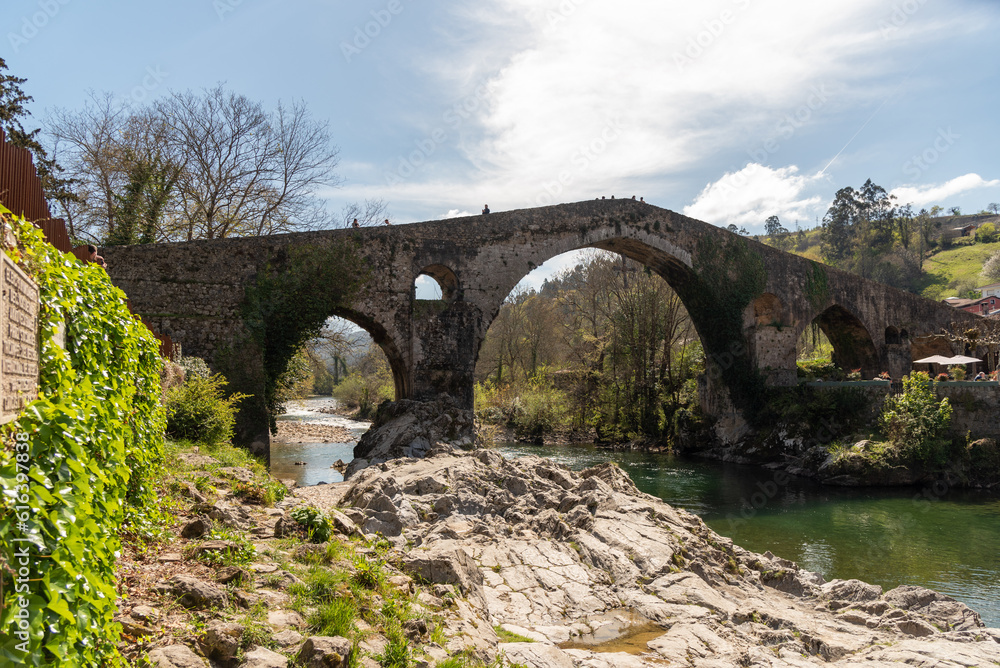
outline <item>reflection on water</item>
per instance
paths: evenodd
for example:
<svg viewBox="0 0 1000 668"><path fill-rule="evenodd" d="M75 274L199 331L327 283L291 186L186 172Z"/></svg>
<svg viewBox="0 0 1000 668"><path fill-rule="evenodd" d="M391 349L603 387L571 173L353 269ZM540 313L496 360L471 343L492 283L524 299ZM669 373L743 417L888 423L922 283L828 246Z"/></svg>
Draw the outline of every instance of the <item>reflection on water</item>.
<svg viewBox="0 0 1000 668"><path fill-rule="evenodd" d="M736 544L756 552L770 551L830 578L858 578L890 589L902 584L925 586L957 598L978 611L989 626L1000 627L1000 493L913 488L865 489L828 487L759 468L684 459L665 454L608 451L591 446L530 446L512 443L500 449L506 456L542 455L577 470L612 460L628 472L641 490L701 516L716 532L732 538Z"/></svg>
<svg viewBox="0 0 1000 668"><path fill-rule="evenodd" d="M278 420L290 420L347 427L356 439L346 443L325 443L291 444L272 440L270 450L271 474L280 479L291 479L301 486L309 486L324 483L342 482L342 474L329 466L339 459L348 464L353 458L353 449L361 435L369 428L371 423L351 420L338 416L319 412L321 408L332 407L334 401L326 396L290 402L286 408L287 412ZM295 462L305 462L304 466Z"/></svg>

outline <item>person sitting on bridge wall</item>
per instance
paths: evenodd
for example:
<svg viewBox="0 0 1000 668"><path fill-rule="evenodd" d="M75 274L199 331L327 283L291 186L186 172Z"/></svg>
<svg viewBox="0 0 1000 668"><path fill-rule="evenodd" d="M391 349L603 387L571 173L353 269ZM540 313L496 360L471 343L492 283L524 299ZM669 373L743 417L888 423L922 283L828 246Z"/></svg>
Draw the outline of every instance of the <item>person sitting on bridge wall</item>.
<svg viewBox="0 0 1000 668"><path fill-rule="evenodd" d="M98 254L98 249L92 245L88 245L87 248L89 253L88 260L89 262L97 264L106 270L107 269L107 265L103 257Z"/></svg>
<svg viewBox="0 0 1000 668"><path fill-rule="evenodd" d="M482 214L485 215L489 214L490 212L490 208L489 210L488 204L485 204L483 209L482 210Z"/></svg>

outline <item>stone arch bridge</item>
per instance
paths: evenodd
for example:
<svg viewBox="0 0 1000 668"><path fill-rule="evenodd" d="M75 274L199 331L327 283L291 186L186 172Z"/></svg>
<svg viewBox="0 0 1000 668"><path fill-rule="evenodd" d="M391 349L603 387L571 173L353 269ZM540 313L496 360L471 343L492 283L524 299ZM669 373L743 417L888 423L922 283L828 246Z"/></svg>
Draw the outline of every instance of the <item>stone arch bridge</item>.
<svg viewBox="0 0 1000 668"><path fill-rule="evenodd" d="M954 321L975 323L977 316L778 250L662 208L632 200L599 200L415 224L112 248L105 249L111 280L129 296L133 310L183 346L184 353L217 362L220 351L238 345L244 373L230 388L262 397L261 349L243 340L242 306L247 289L267 266L276 267L295 247L327 247L353 239L369 272L355 299L329 313L349 319L368 331L387 355L393 372L397 398L428 400L448 393L464 408L472 408L474 367L483 338L506 297L524 276L550 258L575 249L596 248L619 253L645 265L665 279L681 297L702 340L709 363L702 395L703 406L709 414L738 414L753 403L761 385L782 386L796 383L796 343L802 331L815 320L833 343L835 360L844 369L860 369L866 379L886 370L897 379L910 370L912 358L947 350L948 343L935 336ZM237 428L238 441L266 454L269 445L268 420L262 401L244 403ZM443 299L432 302L415 300L414 281L421 274L431 275L442 287ZM330 289L318 283L316 292Z"/></svg>

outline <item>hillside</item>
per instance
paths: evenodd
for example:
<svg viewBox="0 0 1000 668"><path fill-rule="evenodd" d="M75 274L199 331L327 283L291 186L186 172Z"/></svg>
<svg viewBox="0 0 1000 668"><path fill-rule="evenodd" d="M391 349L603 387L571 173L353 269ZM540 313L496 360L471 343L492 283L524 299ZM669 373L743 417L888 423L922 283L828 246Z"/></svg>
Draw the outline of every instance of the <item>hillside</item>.
<svg viewBox="0 0 1000 668"><path fill-rule="evenodd" d="M1000 250L1000 241L992 243L981 243L971 236L953 240L949 248L943 249L938 246L927 252L923 265L924 274L913 284L911 291L933 300L939 300L953 296L967 296L967 292L986 283L980 276L983 264L992 254ZM819 227L793 234L782 243L773 243L769 237L754 237L763 242L813 260L823 262ZM963 224L971 224L997 221L995 216L972 215L968 216L932 219L939 224L931 235L934 240L940 239L942 229Z"/></svg>
<svg viewBox="0 0 1000 668"><path fill-rule="evenodd" d="M979 243L968 245L959 245L930 254L924 262L923 268L925 273L919 284L919 294L928 298L938 300L953 296L965 296L964 291L987 283L980 276L983 264L989 256L1000 250L1000 242L994 243Z"/></svg>

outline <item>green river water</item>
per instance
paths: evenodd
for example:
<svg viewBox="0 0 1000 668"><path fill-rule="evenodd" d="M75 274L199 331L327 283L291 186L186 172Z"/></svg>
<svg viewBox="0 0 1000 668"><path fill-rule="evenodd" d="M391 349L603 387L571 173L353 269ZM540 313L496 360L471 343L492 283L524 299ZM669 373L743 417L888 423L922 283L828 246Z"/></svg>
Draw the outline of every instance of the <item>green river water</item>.
<svg viewBox="0 0 1000 668"><path fill-rule="evenodd" d="M752 552L770 551L828 578L858 578L889 589L902 584L921 585L950 595L977 610L989 626L1000 627L1000 494L947 489L941 484L924 488L884 489L833 488L755 467L679 458L671 455L634 452L616 452L587 445L535 446L509 443L500 449L508 457L538 454L577 470L611 460L626 470L641 490L701 516L711 528Z"/></svg>

